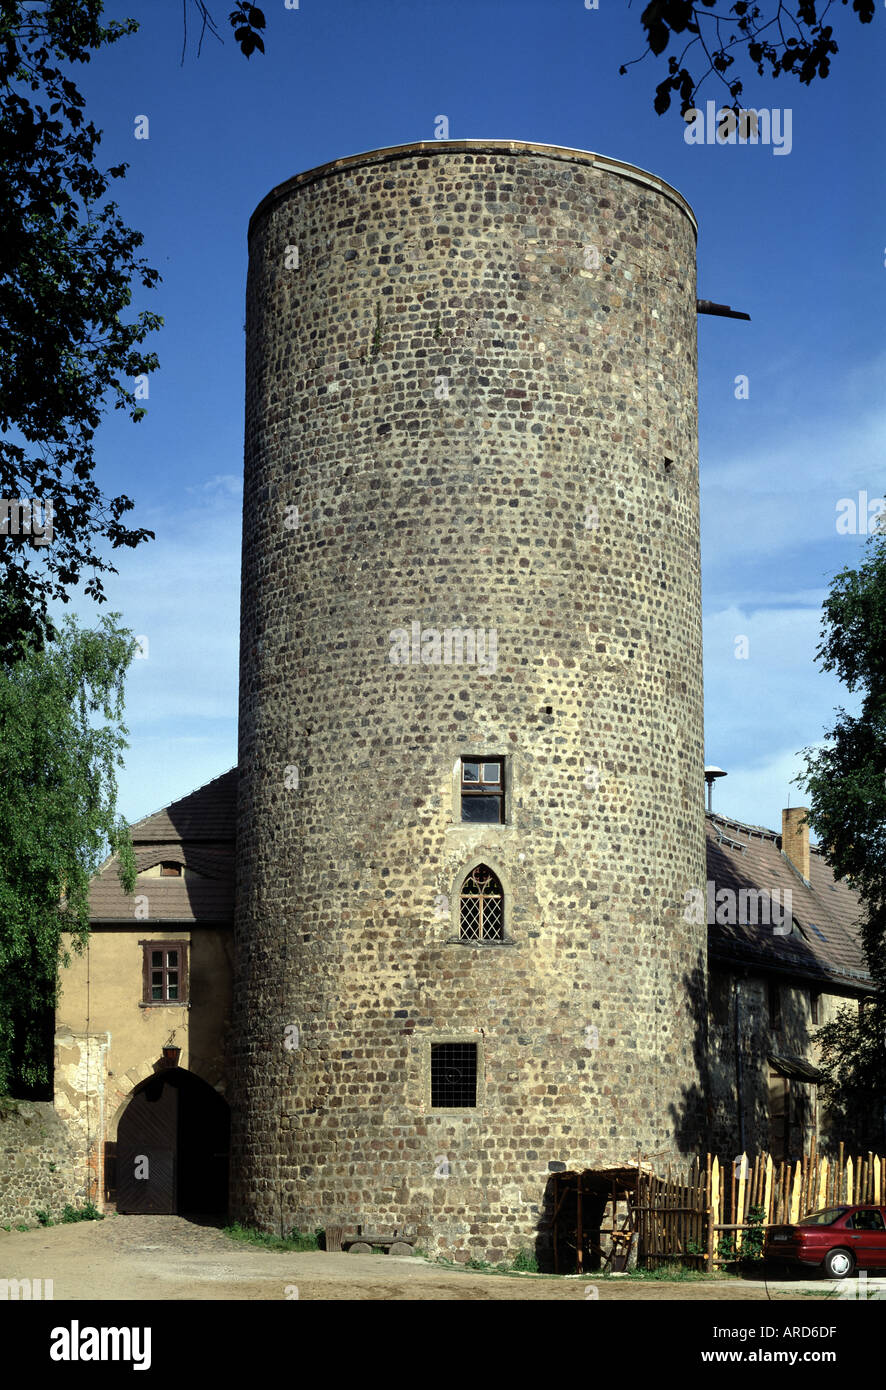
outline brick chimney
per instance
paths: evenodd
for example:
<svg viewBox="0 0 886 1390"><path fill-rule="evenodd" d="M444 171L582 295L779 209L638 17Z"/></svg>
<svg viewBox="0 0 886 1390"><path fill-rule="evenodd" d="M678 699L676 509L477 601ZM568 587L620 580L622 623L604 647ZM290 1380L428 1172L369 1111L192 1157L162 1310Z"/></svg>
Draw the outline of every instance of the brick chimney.
<svg viewBox="0 0 886 1390"><path fill-rule="evenodd" d="M782 849L788 859L805 880L809 881L810 872L809 823L800 824L808 814L808 808L796 808L782 809Z"/></svg>

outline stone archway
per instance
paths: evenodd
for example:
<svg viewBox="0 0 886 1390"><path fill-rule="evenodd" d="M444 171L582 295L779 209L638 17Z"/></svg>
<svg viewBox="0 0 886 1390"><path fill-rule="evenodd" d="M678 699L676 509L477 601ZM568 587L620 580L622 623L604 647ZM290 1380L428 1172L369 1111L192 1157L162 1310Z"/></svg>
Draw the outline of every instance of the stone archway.
<svg viewBox="0 0 886 1390"><path fill-rule="evenodd" d="M133 1095L148 1079L157 1074L157 1058L146 1059L116 1079L113 1088L108 1091L108 1109L109 1117L105 1138L112 1143L117 1139L119 1123L128 1106ZM204 1065L198 1057L189 1056L186 1067L181 1068L205 1082L221 1097L225 1097L224 1076L217 1065L212 1067Z"/></svg>

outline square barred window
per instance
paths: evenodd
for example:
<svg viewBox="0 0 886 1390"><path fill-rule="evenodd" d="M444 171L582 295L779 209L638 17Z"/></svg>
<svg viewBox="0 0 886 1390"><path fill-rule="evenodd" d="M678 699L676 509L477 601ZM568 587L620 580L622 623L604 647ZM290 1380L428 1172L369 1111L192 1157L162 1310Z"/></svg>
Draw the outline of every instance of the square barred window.
<svg viewBox="0 0 886 1390"><path fill-rule="evenodd" d="M435 1108L468 1108L477 1106L477 1043L446 1042L431 1045L431 1105Z"/></svg>

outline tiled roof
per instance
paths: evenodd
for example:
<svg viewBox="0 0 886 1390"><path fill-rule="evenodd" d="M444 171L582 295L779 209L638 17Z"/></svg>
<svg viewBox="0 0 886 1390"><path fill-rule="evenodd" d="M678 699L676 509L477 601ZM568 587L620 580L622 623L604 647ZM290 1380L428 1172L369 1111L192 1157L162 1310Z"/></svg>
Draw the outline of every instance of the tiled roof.
<svg viewBox="0 0 886 1390"><path fill-rule="evenodd" d="M236 834L237 767L235 767L187 795L130 826L133 843L194 841L211 842L234 842Z"/></svg>
<svg viewBox="0 0 886 1390"><path fill-rule="evenodd" d="M123 894L114 863L94 880L90 892L90 914L93 924L137 921L148 927L154 921L188 923L233 921L233 877L216 880L153 879L138 884L134 895Z"/></svg>
<svg viewBox="0 0 886 1390"><path fill-rule="evenodd" d="M162 862L179 862L198 876L140 878L132 895L122 893L115 859L109 860L92 880L90 891L90 917L95 924L136 920L148 927L154 922L231 922L233 918L237 777L236 767L175 802L130 826L137 869L140 873Z"/></svg>
<svg viewBox="0 0 886 1390"><path fill-rule="evenodd" d="M715 893L726 887L736 893L742 888L777 895L779 904L784 902L783 892L790 889L792 914L802 935L776 935L771 924L709 923L709 945L712 962L754 965L780 973L787 972L857 990L872 986L862 948L859 925L864 910L856 894L842 881L836 881L819 848L810 845L810 887L781 851L781 837L775 832L707 812L706 820L708 880L715 884Z"/></svg>

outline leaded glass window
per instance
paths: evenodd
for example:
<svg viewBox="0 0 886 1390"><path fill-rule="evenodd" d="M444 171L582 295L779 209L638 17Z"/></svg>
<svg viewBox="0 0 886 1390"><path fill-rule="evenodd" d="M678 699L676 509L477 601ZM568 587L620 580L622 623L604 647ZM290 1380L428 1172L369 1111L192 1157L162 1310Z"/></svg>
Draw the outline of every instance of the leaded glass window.
<svg viewBox="0 0 886 1390"><path fill-rule="evenodd" d="M460 902L460 936L462 940L487 941L502 941L504 937L503 891L500 882L494 873L485 865L479 865L471 871L462 886Z"/></svg>

